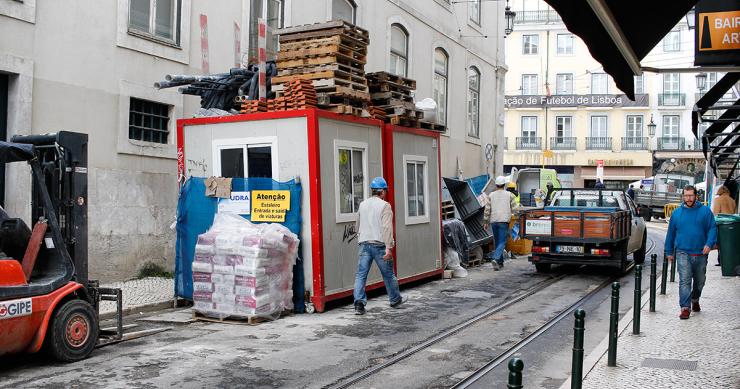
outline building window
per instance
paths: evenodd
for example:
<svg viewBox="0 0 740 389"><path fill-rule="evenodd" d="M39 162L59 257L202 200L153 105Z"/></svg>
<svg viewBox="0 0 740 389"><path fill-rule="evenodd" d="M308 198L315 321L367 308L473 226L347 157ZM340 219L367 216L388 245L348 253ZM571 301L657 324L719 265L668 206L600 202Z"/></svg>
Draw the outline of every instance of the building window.
<svg viewBox="0 0 740 389"><path fill-rule="evenodd" d="M337 222L347 222L355 220L355 215L359 208L360 203L368 196L368 189L366 185L367 169L366 152L367 148L367 144L354 142L347 142L336 140L335 145L336 188L337 198Z"/></svg>
<svg viewBox="0 0 740 389"><path fill-rule="evenodd" d="M592 73L591 86L591 94L608 94L608 76L604 73Z"/></svg>
<svg viewBox="0 0 740 389"><path fill-rule="evenodd" d="M534 74L522 74L522 85L521 89L522 91L522 95L536 95L538 92L538 75Z"/></svg>
<svg viewBox="0 0 740 389"><path fill-rule="evenodd" d="M523 139L522 143L531 144L536 143L535 139L537 136L537 116L523 116L521 119L521 135Z"/></svg>
<svg viewBox="0 0 740 389"><path fill-rule="evenodd" d="M562 74L556 74L556 94L562 95L566 95L573 94L573 73L564 73Z"/></svg>
<svg viewBox="0 0 740 389"><path fill-rule="evenodd" d="M179 45L179 17L181 5L180 0L130 0L129 7L129 18L128 23L129 31L144 35L158 40L162 40Z"/></svg>
<svg viewBox="0 0 740 389"><path fill-rule="evenodd" d="M403 77L407 76L408 56L408 32L399 24L393 24L391 27L391 40L390 57L389 72Z"/></svg>
<svg viewBox="0 0 740 389"><path fill-rule="evenodd" d="M675 52L680 51L681 42L680 41L681 37L680 36L680 31L671 31L667 34L666 34L663 40L663 52Z"/></svg>
<svg viewBox="0 0 740 389"><path fill-rule="evenodd" d="M676 94L680 93L680 74L676 73L663 73L663 94Z"/></svg>
<svg viewBox="0 0 740 389"><path fill-rule="evenodd" d="M663 137L668 138L679 138L679 133L680 115L667 115L663 117Z"/></svg>
<svg viewBox="0 0 740 389"><path fill-rule="evenodd" d="M446 52L440 48L434 50L434 65L433 88L433 98L437 104L437 123L440 124L446 125L448 80L448 66L449 58Z"/></svg>
<svg viewBox="0 0 740 389"><path fill-rule="evenodd" d="M602 139L605 144L608 136L607 123L607 116L592 116L591 119L591 132L590 130L591 137L596 140L591 142L600 143Z"/></svg>
<svg viewBox="0 0 740 389"><path fill-rule="evenodd" d="M168 144L168 126L170 118L170 106L168 105L135 98L130 98L129 119L129 139L153 143Z"/></svg>
<svg viewBox="0 0 740 389"><path fill-rule="evenodd" d="M418 223L429 222L429 205L427 199L428 187L427 158L423 156L412 156L404 155L403 160L405 168L404 175L405 182L406 214L405 216L406 224L414 224Z"/></svg>
<svg viewBox="0 0 740 389"><path fill-rule="evenodd" d="M631 143L636 143L639 139L643 137L643 115L628 115L626 121L627 119L627 138L631 140Z"/></svg>
<svg viewBox="0 0 740 389"><path fill-rule="evenodd" d="M574 48L574 36L571 34L557 34L557 55L572 55Z"/></svg>
<svg viewBox="0 0 740 389"><path fill-rule="evenodd" d="M539 35L522 35L522 53L525 55L534 55L538 54Z"/></svg>
<svg viewBox="0 0 740 389"><path fill-rule="evenodd" d="M568 116L557 116L556 119L556 135L558 139L558 143L562 143L564 141L563 138L568 138L572 137L572 117Z"/></svg>
<svg viewBox="0 0 740 389"><path fill-rule="evenodd" d="M279 47L279 37L273 32L283 26L283 0L267 0L267 18L266 23L267 27L266 36L266 50L267 60L276 60L277 54ZM250 0L249 46L248 57L248 63L253 64L258 63L258 19L262 17L263 0Z"/></svg>
<svg viewBox="0 0 740 389"><path fill-rule="evenodd" d="M472 137L478 138L480 133L479 130L480 88L480 73L476 67L470 67L468 73L468 118L469 128L468 135Z"/></svg>
<svg viewBox="0 0 740 389"><path fill-rule="evenodd" d="M639 75L641 76L634 76L634 93L637 94L644 94L644 75Z"/></svg>
<svg viewBox="0 0 740 389"><path fill-rule="evenodd" d="M473 0L469 2L469 19L474 23L480 25L481 19L481 0Z"/></svg>
<svg viewBox="0 0 740 389"><path fill-rule="evenodd" d="M332 0L332 20L343 20L355 24L356 16L356 6L353 0Z"/></svg>

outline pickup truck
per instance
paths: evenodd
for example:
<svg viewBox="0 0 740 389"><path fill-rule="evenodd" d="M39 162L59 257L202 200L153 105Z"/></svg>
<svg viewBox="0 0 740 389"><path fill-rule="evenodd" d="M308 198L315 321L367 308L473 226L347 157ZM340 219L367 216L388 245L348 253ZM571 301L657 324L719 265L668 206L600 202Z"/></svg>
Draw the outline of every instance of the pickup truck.
<svg viewBox="0 0 740 389"><path fill-rule="evenodd" d="M645 222L639 215L633 201L622 190L604 189L568 189L555 190L549 205L542 209L525 211L520 218L520 230L523 238L533 240L532 254L529 259L535 266L538 272L548 272L552 264L592 265L614 267L624 272L629 265L628 254L634 254L633 258L636 263L643 263L646 253L646 244L647 234Z"/></svg>
<svg viewBox="0 0 740 389"><path fill-rule="evenodd" d="M635 202L638 208L646 209L650 208L648 212L643 212L643 217L649 222L653 216L665 218L664 209L665 205L673 203L678 204L682 204L682 194L675 192L663 192L645 191L635 193Z"/></svg>

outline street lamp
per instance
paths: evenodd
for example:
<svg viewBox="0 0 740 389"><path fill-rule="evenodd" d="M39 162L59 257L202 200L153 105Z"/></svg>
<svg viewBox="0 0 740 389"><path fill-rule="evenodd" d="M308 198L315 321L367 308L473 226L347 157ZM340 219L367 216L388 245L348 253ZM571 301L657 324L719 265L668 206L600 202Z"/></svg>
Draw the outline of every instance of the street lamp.
<svg viewBox="0 0 740 389"><path fill-rule="evenodd" d="M514 17L515 19L516 12L512 11L509 4L509 0L507 0L506 6L505 9L505 34L506 36L510 35L513 31Z"/></svg>
<svg viewBox="0 0 740 389"><path fill-rule="evenodd" d="M695 75L696 79L696 86L700 93L706 88L707 77L707 73L699 73Z"/></svg>
<svg viewBox="0 0 740 389"><path fill-rule="evenodd" d="M685 16L686 21L688 26L688 29L691 30L695 28L695 9L692 7L689 11Z"/></svg>
<svg viewBox="0 0 740 389"><path fill-rule="evenodd" d="M655 124L653 119L653 115L651 113L651 117L650 122L647 126L648 130L648 134L650 138L653 138L655 136L656 130L656 124Z"/></svg>

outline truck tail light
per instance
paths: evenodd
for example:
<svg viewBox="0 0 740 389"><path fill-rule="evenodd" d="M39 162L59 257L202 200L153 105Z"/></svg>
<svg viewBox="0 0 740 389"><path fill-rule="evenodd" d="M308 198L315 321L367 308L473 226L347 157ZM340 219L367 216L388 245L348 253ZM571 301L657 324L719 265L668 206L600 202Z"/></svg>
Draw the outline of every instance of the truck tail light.
<svg viewBox="0 0 740 389"><path fill-rule="evenodd" d="M532 252L537 253L549 253L550 251L549 247L547 246L533 246L532 248Z"/></svg>
<svg viewBox="0 0 740 389"><path fill-rule="evenodd" d="M595 248L590 250L592 255L604 256L608 256L609 254L609 250L607 249L595 249Z"/></svg>

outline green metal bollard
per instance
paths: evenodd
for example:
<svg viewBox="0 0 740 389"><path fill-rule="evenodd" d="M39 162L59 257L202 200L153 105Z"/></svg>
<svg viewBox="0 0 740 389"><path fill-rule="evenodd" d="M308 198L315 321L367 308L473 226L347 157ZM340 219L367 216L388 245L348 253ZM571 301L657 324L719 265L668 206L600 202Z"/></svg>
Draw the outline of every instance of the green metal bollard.
<svg viewBox="0 0 740 389"><path fill-rule="evenodd" d="M522 372L524 365L522 360L515 357L510 360L508 364L509 374L507 389L523 389L522 380Z"/></svg>
<svg viewBox="0 0 740 389"><path fill-rule="evenodd" d="M661 289L660 294L665 296L666 292L667 285L668 265L668 261L667 256L664 255L662 270L661 275Z"/></svg>
<svg viewBox="0 0 740 389"><path fill-rule="evenodd" d="M649 312L656 312L656 289L657 273L656 275L657 269L657 254L652 254L651 259L650 286L650 295Z"/></svg>
<svg viewBox="0 0 740 389"><path fill-rule="evenodd" d="M635 281L634 296L633 319L633 334L638 335L640 332L640 321L641 299L641 289L642 265L635 265Z"/></svg>
<svg viewBox="0 0 740 389"><path fill-rule="evenodd" d="M574 340L572 360L571 389L582 389L583 372L584 344L585 320L585 311L582 309L577 309L574 314L575 318L574 333Z"/></svg>
<svg viewBox="0 0 740 389"><path fill-rule="evenodd" d="M619 292L620 286L619 282L612 283L611 304L610 319L609 334L608 357L608 366L612 367L616 366L618 332L617 326L619 313L618 314L619 304Z"/></svg>
<svg viewBox="0 0 740 389"><path fill-rule="evenodd" d="M670 282L675 282L676 266L676 259L675 254L674 252L674 257L670 264Z"/></svg>

